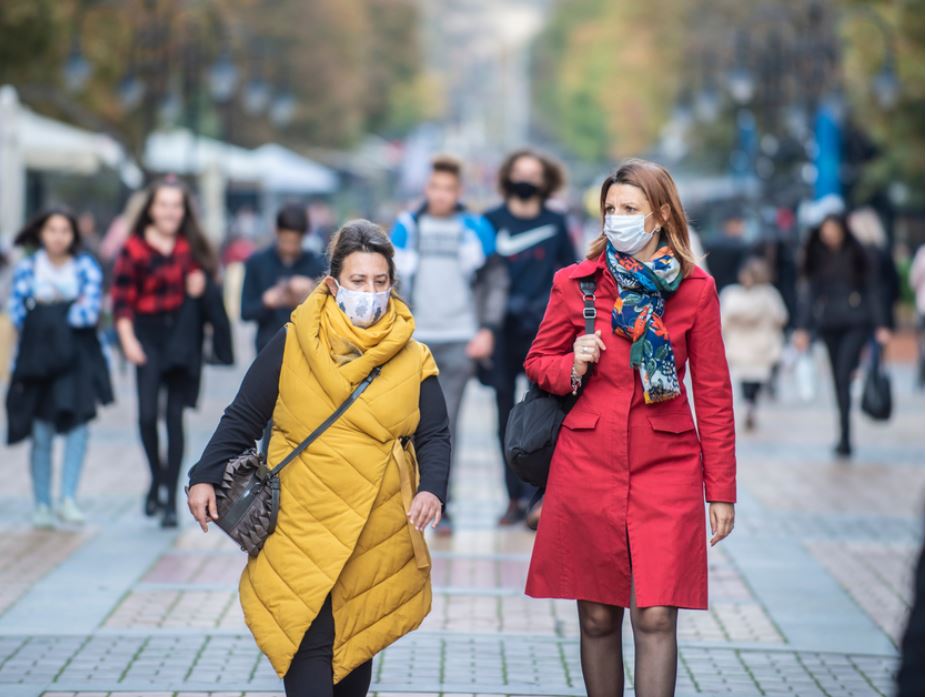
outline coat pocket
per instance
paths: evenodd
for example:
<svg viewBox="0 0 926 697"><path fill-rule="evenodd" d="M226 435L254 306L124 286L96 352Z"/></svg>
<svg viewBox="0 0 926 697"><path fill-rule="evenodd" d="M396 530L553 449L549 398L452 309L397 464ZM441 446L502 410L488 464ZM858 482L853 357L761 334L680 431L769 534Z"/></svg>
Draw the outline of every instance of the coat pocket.
<svg viewBox="0 0 926 697"><path fill-rule="evenodd" d="M596 428L600 417L597 413L581 410L572 409L566 416L563 422L563 427L572 430L591 430Z"/></svg>
<svg viewBox="0 0 926 697"><path fill-rule="evenodd" d="M677 434L686 433L695 429L694 421L690 412L675 412L671 413L660 413L647 415L653 431Z"/></svg>

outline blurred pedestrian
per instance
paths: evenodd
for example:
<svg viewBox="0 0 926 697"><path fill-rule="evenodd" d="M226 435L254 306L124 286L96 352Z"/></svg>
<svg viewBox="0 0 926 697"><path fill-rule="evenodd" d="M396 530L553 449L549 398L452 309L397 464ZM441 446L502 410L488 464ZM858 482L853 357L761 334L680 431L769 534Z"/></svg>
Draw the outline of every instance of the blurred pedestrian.
<svg viewBox="0 0 926 697"><path fill-rule="evenodd" d="M210 316L224 315L220 294L216 305L213 291L207 293L217 268L215 253L200 227L188 189L173 177L157 181L149 187L140 215L132 225L131 233L116 261L112 291L114 317L119 341L126 359L136 366L139 431L152 478L144 503L144 513L150 517L162 513L161 527L177 527L176 493L184 450L183 410L196 404L202 365L202 328L196 320L191 324L183 311L188 299L209 299ZM167 437L166 460L162 460L159 444L158 426L161 395L166 394L165 420ZM214 326L222 326L220 318L214 320Z"/></svg>
<svg viewBox="0 0 926 697"><path fill-rule="evenodd" d="M625 608L630 608L635 646L634 684L637 695L672 696L676 684L678 608L708 609L704 501L709 502L713 546L732 532L736 494L735 436L731 388L721 331L719 304L714 279L698 268L688 242L686 217L671 175L658 164L632 159L603 181L600 197L603 230L584 261L557 274L547 312L526 361L527 375L543 389L556 395L581 394L563 422L552 463L526 587L529 597L578 599L581 663L587 693L593 697L624 693L621 628ZM594 278L598 332L584 335L582 279ZM696 431L684 384L686 365L690 366L698 426Z"/></svg>
<svg viewBox="0 0 926 697"><path fill-rule="evenodd" d="M394 251L383 229L366 220L348 222L332 241L330 275L294 312L291 320L258 355L197 465L190 472L189 508L204 530L217 513L214 485L221 482L227 462L254 445L268 419L273 423L268 462L275 467L365 380L373 379L359 400L280 474L282 491L277 525L258 555L249 559L240 581L240 596L246 622L284 684L287 697L307 697L336 694L350 697L368 694L373 656L418 626L431 607L430 564L422 530L439 522L450 468L450 440L446 409L433 358L426 346L411 339L416 324L409 309L395 293ZM415 452L421 477L416 492Z"/></svg>
<svg viewBox="0 0 926 697"><path fill-rule="evenodd" d="M275 242L265 249L252 255L245 263L245 273L241 296L241 316L243 320L257 322L256 346L258 353L289 319L292 312L310 293L327 268L324 257L304 249L303 241L309 230L309 222L305 207L300 204L287 204L280 209L276 217Z"/></svg>
<svg viewBox="0 0 926 697"><path fill-rule="evenodd" d="M926 315L926 253L922 244L915 253L911 266L909 282L914 294L917 316L917 339L919 359L918 364L918 382L921 387L924 383L924 369L926 369L926 359L924 359L924 315Z"/></svg>
<svg viewBox="0 0 926 697"><path fill-rule="evenodd" d="M9 422L8 440L10 444L32 437L31 468L35 505L33 523L36 528L51 528L54 523L52 504L52 447L55 434L64 435L64 456L58 504L54 512L62 522L80 524L86 517L75 502L89 435L88 423L96 417L97 406L112 403L113 397L108 368L97 334L102 298L102 271L92 256L83 248L76 218L66 209L52 208L39 215L16 236L14 243L27 249L28 253L15 267L9 303L9 315L20 336L6 404Z"/></svg>
<svg viewBox="0 0 926 697"><path fill-rule="evenodd" d="M839 417L839 437L833 453L838 457L850 457L852 453L850 421L852 376L859 367L862 351L873 335L880 344L886 345L891 337L876 269L861 243L850 233L843 215L829 214L810 234L804 247L801 272L803 284L797 328L793 336L796 349L804 351L810 347L812 333L824 341L829 357Z"/></svg>
<svg viewBox="0 0 926 697"><path fill-rule="evenodd" d="M556 271L574 263L577 256L564 215L550 208L546 201L564 185L564 174L559 165L541 153L524 149L510 154L500 168L497 181L505 202L484 214L494 229L497 253L505 260L510 281L505 317L496 339L491 380L496 392L499 440L504 453L504 435L509 413L514 406L517 378L524 371L523 364L543 317ZM528 502L534 494L533 488L522 482L512 469L505 467L508 507L499 520L500 525L513 525L525 519Z"/></svg>
<svg viewBox="0 0 926 697"><path fill-rule="evenodd" d="M855 238L860 242L867 253L877 281L878 299L881 305L880 315L884 320L885 326L893 332L896 328L895 307L901 296L901 279L892 255L888 238L877 212L872 207L863 207L852 212L847 219L848 228Z"/></svg>
<svg viewBox="0 0 926 697"><path fill-rule="evenodd" d="M722 291L726 286L737 283L740 268L750 252L749 244L746 239L746 221L742 215L736 213L728 216L722 224L721 238L710 241L706 246L707 262L717 285L718 291Z"/></svg>
<svg viewBox="0 0 926 697"><path fill-rule="evenodd" d="M769 266L761 257L751 257L744 263L739 275L739 283L727 286L720 294L721 317L725 350L732 375L739 381L746 410L744 425L747 430L755 429L758 395L772 378L774 369L782 357L785 339L783 330L788 320L788 313L782 297L771 282Z"/></svg>
<svg viewBox="0 0 926 697"><path fill-rule="evenodd" d="M403 292L415 314L415 338L429 346L440 371L439 380L447 402L452 444L457 445L457 424L466 385L475 371L475 362L489 361L494 351L494 333L500 329L505 316L508 287L507 269L503 260L495 254L495 234L484 217L467 212L460 202L462 191L462 165L452 157L440 156L434 159L425 192L425 203L413 213L404 213L398 217L391 233L391 239L396 249L396 264ZM451 519L445 510L437 534L452 533Z"/></svg>

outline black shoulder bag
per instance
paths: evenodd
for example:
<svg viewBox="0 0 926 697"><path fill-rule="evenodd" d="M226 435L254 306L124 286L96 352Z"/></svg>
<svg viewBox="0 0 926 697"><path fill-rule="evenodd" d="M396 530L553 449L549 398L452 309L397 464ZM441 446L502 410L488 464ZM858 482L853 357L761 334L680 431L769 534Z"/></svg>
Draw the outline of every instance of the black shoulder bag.
<svg viewBox="0 0 926 697"><path fill-rule="evenodd" d="M268 469L266 454L252 447L227 462L222 482L215 487L218 517L214 522L252 557L257 556L269 536L275 529L279 510L280 488L279 473L335 423L362 394L381 371L381 367L377 367L357 386L345 402L294 449L288 456L272 469Z"/></svg>
<svg viewBox="0 0 926 697"><path fill-rule="evenodd" d="M523 481L539 488L545 488L560 428L566 415L578 400L578 395L557 396L543 390L532 382L523 400L514 406L509 416L505 433L505 458L508 464ZM596 317L595 298L596 283L594 277L581 279L580 284L584 302L583 313L586 334L594 334Z"/></svg>

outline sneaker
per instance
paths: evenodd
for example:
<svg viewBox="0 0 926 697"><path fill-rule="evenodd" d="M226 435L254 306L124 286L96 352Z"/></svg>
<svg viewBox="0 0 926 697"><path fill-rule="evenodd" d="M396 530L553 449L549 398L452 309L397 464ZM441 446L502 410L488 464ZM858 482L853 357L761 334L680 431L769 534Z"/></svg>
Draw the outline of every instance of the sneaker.
<svg viewBox="0 0 926 697"><path fill-rule="evenodd" d="M836 446L833 451L836 458L842 460L846 460L852 457L852 449L848 442L840 441Z"/></svg>
<svg viewBox="0 0 926 697"><path fill-rule="evenodd" d="M62 522L74 524L83 524L86 520L86 516L77 505L74 499L68 498L62 501L57 510L57 514Z"/></svg>
<svg viewBox="0 0 926 697"><path fill-rule="evenodd" d="M504 515L499 518L498 525L505 527L515 525L519 523L525 519L525 511L521 504L517 501L510 501Z"/></svg>
<svg viewBox="0 0 926 697"><path fill-rule="evenodd" d="M453 522L447 513L444 513L434 531L436 536L441 537L450 537L453 533Z"/></svg>
<svg viewBox="0 0 926 697"><path fill-rule="evenodd" d="M53 529L55 522L51 507L45 504L40 504L34 510L32 522L35 529Z"/></svg>

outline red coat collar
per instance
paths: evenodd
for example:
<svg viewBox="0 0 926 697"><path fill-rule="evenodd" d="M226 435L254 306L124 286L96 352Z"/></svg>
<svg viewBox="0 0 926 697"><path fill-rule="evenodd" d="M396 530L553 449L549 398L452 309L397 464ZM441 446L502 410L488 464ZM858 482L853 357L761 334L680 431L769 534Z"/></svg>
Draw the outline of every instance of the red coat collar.
<svg viewBox="0 0 926 697"><path fill-rule="evenodd" d="M568 278L573 279L585 278L596 274L600 271L605 269L606 265L604 253L602 253L597 259L588 259L578 263L569 268L568 274Z"/></svg>

